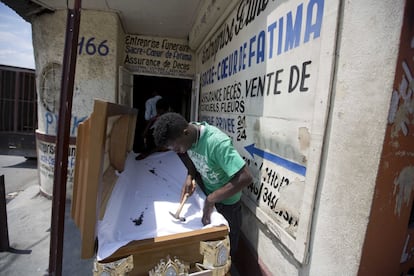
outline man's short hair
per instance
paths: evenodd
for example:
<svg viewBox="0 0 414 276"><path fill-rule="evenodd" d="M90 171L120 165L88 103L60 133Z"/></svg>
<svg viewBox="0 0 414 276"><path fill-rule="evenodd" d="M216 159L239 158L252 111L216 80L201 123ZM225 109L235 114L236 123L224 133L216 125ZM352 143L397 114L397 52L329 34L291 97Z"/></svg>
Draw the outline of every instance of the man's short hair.
<svg viewBox="0 0 414 276"><path fill-rule="evenodd" d="M164 147L168 145L168 142L173 141L182 135L184 130L188 125L188 123L185 118L181 115L177 113L173 112L168 112L158 117L154 125L154 129L153 133L155 144L160 147Z"/></svg>

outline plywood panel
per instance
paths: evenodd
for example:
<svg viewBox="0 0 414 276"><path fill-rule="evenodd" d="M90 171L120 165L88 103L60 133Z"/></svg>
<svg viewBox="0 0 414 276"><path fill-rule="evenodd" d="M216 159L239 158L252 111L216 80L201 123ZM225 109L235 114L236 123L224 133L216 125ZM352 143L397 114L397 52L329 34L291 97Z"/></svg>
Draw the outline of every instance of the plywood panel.
<svg viewBox="0 0 414 276"><path fill-rule="evenodd" d="M108 120L112 125L118 118L112 117L124 115L127 118L123 125L128 125L134 129L125 133L133 134L135 130L135 125L137 110L98 100L95 100L94 109L89 119L79 125L79 130L77 142L77 153L75 169L75 178L73 191L73 197L72 216L81 232L82 241L81 258L88 258L93 257L95 250L95 239L96 223L98 218L101 213L101 202L105 202L108 195L103 195L103 191L110 191L107 186L104 190L102 183L105 171L112 166L112 161L109 157L108 153L110 148L110 143L107 138L107 133L110 133L111 127L108 131ZM116 163L119 168L122 162L121 158L117 157ZM111 180L104 182L108 184L116 181ZM133 140L133 137L128 137L127 141ZM107 142L109 145L105 150Z"/></svg>

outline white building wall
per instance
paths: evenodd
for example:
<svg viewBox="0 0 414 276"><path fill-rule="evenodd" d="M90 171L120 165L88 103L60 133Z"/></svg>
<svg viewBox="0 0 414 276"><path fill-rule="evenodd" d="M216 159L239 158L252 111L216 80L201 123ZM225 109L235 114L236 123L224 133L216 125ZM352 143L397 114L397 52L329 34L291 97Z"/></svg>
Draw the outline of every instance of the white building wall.
<svg viewBox="0 0 414 276"><path fill-rule="evenodd" d="M252 206L244 194L244 210L243 233L257 253L261 263L274 275L356 275L359 268L360 258L369 216L387 120L397 55L405 1L339 1L316 1L324 3L324 19L320 41L315 38L314 46L304 44L291 55L282 56L275 65L286 69L286 60L301 63L308 56L317 72L311 70L312 76L317 78L315 86L310 85L316 100L311 108L314 112L314 121L310 123L290 118L291 110L287 109L286 125L271 116L270 105L278 102L269 97L257 104L245 99L247 123L251 123L257 109L262 112L258 119L262 138L255 137L253 141L272 152L283 156L277 131L285 132L285 142L295 148L302 148L294 131L286 131L290 125L307 126L310 131L310 142L309 153L304 155L308 158L305 185L314 185L315 193L304 191L304 197L292 197L290 203L299 200L302 205L300 219L306 223L306 218L301 217L306 208L310 209L309 226L297 229L297 236L303 235L306 239L290 239L264 209L263 205ZM266 28L266 23L261 23L259 16L249 25L254 31L247 31L244 37L234 38L214 55L211 61L203 61L204 46L216 36L225 22L230 26L232 17L237 18L237 2L233 8L216 22L220 22L219 26L211 24L211 32L198 33L207 37L197 48L197 69L202 76L201 82L203 87L203 73L207 73L215 82L204 79L205 87L201 89L201 100L210 91L216 91L228 84L207 72L214 65L217 71L217 64L233 51L239 51L233 43L249 42L254 33ZM205 109L201 108L201 118L210 118L212 125L220 118L231 119L239 114L220 110L210 96L204 98ZM291 1L277 4L272 10L265 10L267 24L291 10L295 15L295 7L302 4L306 7L311 1ZM243 94L248 73L260 75L262 69L252 66L251 71L237 72L229 83L240 81ZM266 60L267 72L275 68L271 60ZM240 151L245 156L243 142L235 141ZM300 248L304 248L305 259L300 259ZM287 101L282 108L294 106ZM190 45L199 39L190 37ZM227 133L235 139L235 134L227 129ZM315 51L320 51L318 60L315 56ZM265 1L252 1L260 3L274 3ZM307 112L308 105L301 112ZM244 29L252 30L245 24ZM198 31L203 29L197 24ZM320 148L314 145L320 142ZM326 123L324 113L326 108ZM267 138L262 137L266 132ZM324 127L318 128L322 123ZM333 58L328 58L331 53Z"/></svg>
<svg viewBox="0 0 414 276"><path fill-rule="evenodd" d="M74 92L73 99L73 109L72 114L78 119L74 121L77 122L92 112L94 98L99 98L111 101L115 101L117 85L117 70L120 60L118 56L119 52L123 53L123 48L119 49L118 44L119 36L124 37L119 28L120 24L116 14L112 13L82 10L81 13L81 21L79 35L79 40ZM35 53L35 58L38 75L39 97L41 97L42 86L41 75L47 65L53 62L62 65L63 59L65 40L67 10L59 10L51 14L46 14L34 18L32 22L33 34L33 42ZM51 135L56 134L56 121L48 122L43 114L51 111L41 107L39 115L39 130ZM76 136L76 124L71 132L71 136ZM60 93L60 87L53 87L56 88L53 92ZM58 114L58 110L54 110L54 115ZM41 104L44 99L40 99Z"/></svg>
<svg viewBox="0 0 414 276"><path fill-rule="evenodd" d="M70 137L76 137L78 125L90 115L93 109L93 102L96 98L113 102L117 101L118 73L118 68L121 62L124 48L120 41L124 36L118 17L115 13L82 10L80 24L76 70L75 75L70 133ZM54 139L56 135L59 111L61 79L65 42L67 10L58 10L52 13L40 15L32 19L33 41L37 76L38 106L38 128L37 132L40 187L43 193L47 195L53 195ZM68 166L68 188L67 195L71 197L71 190L73 178L75 151L71 150L69 155ZM75 147L72 143L71 149Z"/></svg>
<svg viewBox="0 0 414 276"><path fill-rule="evenodd" d="M357 275L360 259L370 212L387 120L396 65L405 1L369 1L343 1L341 11L338 36L337 59L332 94L332 101L319 183L311 237L309 268L307 275Z"/></svg>

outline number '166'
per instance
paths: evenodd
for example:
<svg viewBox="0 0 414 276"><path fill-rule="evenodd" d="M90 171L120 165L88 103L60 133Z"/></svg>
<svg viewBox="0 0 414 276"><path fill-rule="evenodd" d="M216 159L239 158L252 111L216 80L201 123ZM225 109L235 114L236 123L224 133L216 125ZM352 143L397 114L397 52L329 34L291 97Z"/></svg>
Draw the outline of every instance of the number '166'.
<svg viewBox="0 0 414 276"><path fill-rule="evenodd" d="M107 40L104 40L97 45L94 41L96 37L92 37L87 40L85 45L85 37L81 37L78 44L79 48L79 54L80 56L84 50L88 55L94 55L97 53L101 56L105 56L109 53L109 49L107 45Z"/></svg>

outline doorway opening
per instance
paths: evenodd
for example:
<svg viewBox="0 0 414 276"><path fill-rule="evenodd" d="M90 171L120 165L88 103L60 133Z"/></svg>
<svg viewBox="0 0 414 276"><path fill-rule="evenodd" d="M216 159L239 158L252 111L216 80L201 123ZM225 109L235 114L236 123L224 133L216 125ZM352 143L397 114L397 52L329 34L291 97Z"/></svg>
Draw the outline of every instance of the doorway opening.
<svg viewBox="0 0 414 276"><path fill-rule="evenodd" d="M176 112L182 114L188 121L191 114L191 101L192 79L188 79L164 77L141 75L134 75L133 84L133 107L138 109L138 113L135 134L134 144L133 148L134 152L140 152L143 147L143 139L142 135L146 125L144 114L145 114L145 101L152 97L153 90L158 91L160 96L161 96L169 102L170 111Z"/></svg>

